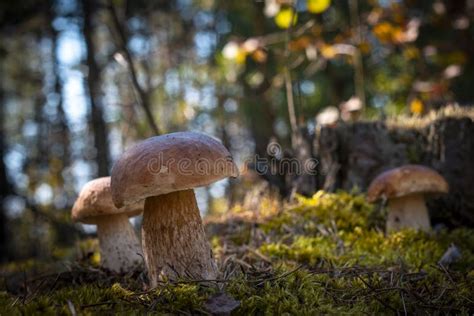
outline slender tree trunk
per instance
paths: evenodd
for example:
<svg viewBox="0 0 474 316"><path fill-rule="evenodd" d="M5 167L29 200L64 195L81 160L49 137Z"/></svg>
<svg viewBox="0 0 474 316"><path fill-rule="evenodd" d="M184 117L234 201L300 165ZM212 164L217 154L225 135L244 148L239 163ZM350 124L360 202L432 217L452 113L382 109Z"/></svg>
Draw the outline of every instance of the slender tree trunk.
<svg viewBox="0 0 474 316"><path fill-rule="evenodd" d="M48 165L50 154L48 140L49 128L50 128L49 124L48 119L44 113L45 103L45 97L42 92L38 92L34 98L34 122L37 127L37 132L35 136L35 144L31 144L35 146L35 150L36 150L29 161L35 170L39 170L44 167ZM41 178L40 173L35 173L34 181L35 187L41 182Z"/></svg>
<svg viewBox="0 0 474 316"><path fill-rule="evenodd" d="M160 131L156 122L154 118L149 99L148 90L146 90L139 84L137 72L134 65L132 56L127 46L128 38L125 30L120 22L116 9L112 1L109 1L108 6L114 28L118 35L118 47L122 52L127 63L129 70L131 78L132 83L138 98L140 104L145 113L147 121L150 127L155 135L160 135Z"/></svg>
<svg viewBox="0 0 474 316"><path fill-rule="evenodd" d="M355 41L355 53L353 57L354 63L354 80L355 94L360 100L364 109L365 107L365 91L364 78L363 61L361 53L359 47L362 41L362 33L360 23L358 0L350 0L349 2L351 22L352 26L356 33Z"/></svg>
<svg viewBox="0 0 474 316"><path fill-rule="evenodd" d="M2 82L0 81L0 258L0 262L6 262L9 258L9 248L7 247L8 241L8 233L7 229L8 225L7 220L6 211L4 207L4 201L6 197L10 194L11 190L9 181L7 175L6 166L4 161L4 157L6 152L5 136L4 127L4 94ZM0 71L0 75L4 73ZM0 63L3 62L0 58ZM0 64L0 69L2 65ZM0 80L2 79L0 76Z"/></svg>
<svg viewBox="0 0 474 316"><path fill-rule="evenodd" d="M101 99L101 80L100 78L101 70L95 58L96 49L93 37L94 28L93 27L93 20L97 5L95 0L82 0L82 5L84 18L83 25L83 33L87 51L86 60L88 71L86 82L89 97L89 101L91 114L90 118L94 136L94 144L97 152L96 159L98 167L98 177L109 175L109 154L107 136L108 138L107 127L103 117L103 109Z"/></svg>
<svg viewBox="0 0 474 316"><path fill-rule="evenodd" d="M249 111L249 128L255 142L255 153L261 157L267 157L267 146L273 136L275 136L274 129L274 124L276 116L269 100L268 92L266 91L268 87L263 84L264 88L255 89L249 86L243 76L240 81L244 86L244 92L246 103L247 111ZM255 3L255 9L254 28L256 36L261 36L265 34L265 17L263 13L263 3L257 1ZM268 71L266 65L261 65L259 69L262 73L266 74Z"/></svg>
<svg viewBox="0 0 474 316"><path fill-rule="evenodd" d="M232 151L230 138L226 128L229 121L226 116L226 111L224 105L225 99L225 95L221 92L218 97L217 102L217 108L218 126L220 130L220 137L224 146L230 151ZM230 205L233 205L235 201L235 182L231 180L226 188L226 195L229 201Z"/></svg>
<svg viewBox="0 0 474 316"><path fill-rule="evenodd" d="M57 97L55 125L58 131L57 134L59 138L58 140L62 147L62 157L60 157L63 163L63 167L68 166L70 162L70 150L69 146L70 140L70 132L64 108L63 95L63 87L60 74L58 55L57 53L58 49L58 33L53 26L53 22L55 17L55 13L53 9L54 0L51 0L51 4L48 9L49 22L52 45L51 50L51 59L53 67L54 83L54 92Z"/></svg>

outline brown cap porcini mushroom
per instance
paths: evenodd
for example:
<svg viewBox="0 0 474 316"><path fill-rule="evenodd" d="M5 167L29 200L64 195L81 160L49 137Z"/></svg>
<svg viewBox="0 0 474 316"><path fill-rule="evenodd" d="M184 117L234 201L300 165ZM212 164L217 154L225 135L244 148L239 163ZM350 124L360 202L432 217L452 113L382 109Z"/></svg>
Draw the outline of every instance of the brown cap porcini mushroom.
<svg viewBox="0 0 474 316"><path fill-rule="evenodd" d="M101 266L115 272L124 272L134 268L142 262L141 249L139 241L128 218L134 216L139 215L143 210L143 203L136 203L120 209L116 208L112 200L110 188L110 177L103 177L88 182L82 189L72 209L72 217L73 221L97 225L97 233L99 242L101 262Z"/></svg>
<svg viewBox="0 0 474 316"><path fill-rule="evenodd" d="M129 149L115 164L112 171L112 197L117 208L146 198L142 230L142 247L152 286L154 286L162 275L170 279L183 278L204 279L209 280L215 278L217 273L211 250L206 238L194 193L193 188L207 185L224 178L238 176L238 170L228 150L218 141L206 135L190 132L179 132L150 138Z"/></svg>
<svg viewBox="0 0 474 316"><path fill-rule="evenodd" d="M370 185L368 191L368 201L371 202L384 198L388 200L388 208L387 231L392 231L410 227L427 231L430 229L430 221L429 216L425 202L426 195L443 193L447 193L449 189L448 183L439 173L427 167L419 165L406 165L401 167L389 170L381 174L374 179Z"/></svg>

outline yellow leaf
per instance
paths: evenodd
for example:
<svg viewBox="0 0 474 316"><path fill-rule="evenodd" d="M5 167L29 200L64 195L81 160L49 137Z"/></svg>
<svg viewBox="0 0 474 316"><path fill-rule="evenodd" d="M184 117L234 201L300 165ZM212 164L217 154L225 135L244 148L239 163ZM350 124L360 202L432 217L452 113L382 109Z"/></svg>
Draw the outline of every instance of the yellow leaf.
<svg viewBox="0 0 474 316"><path fill-rule="evenodd" d="M378 24L373 28L373 32L378 39L383 42L390 42L392 38L392 36L394 32L394 28L390 23L386 22L381 22L383 23Z"/></svg>
<svg viewBox="0 0 474 316"><path fill-rule="evenodd" d="M280 28L285 29L289 28L291 24L295 25L297 21L297 13L291 8L284 8L279 11L279 12L275 17L275 21L276 25ZM293 20L293 22L290 21Z"/></svg>
<svg viewBox="0 0 474 316"><path fill-rule="evenodd" d="M391 33L392 39L391 37L392 42L401 43L405 42L405 34L401 27L396 26L393 28L392 35Z"/></svg>
<svg viewBox="0 0 474 316"><path fill-rule="evenodd" d="M237 64L243 64L245 63L247 54L246 53L244 50L240 49L237 54L235 58L235 60Z"/></svg>
<svg viewBox="0 0 474 316"><path fill-rule="evenodd" d="M331 59L335 57L336 55L336 51L333 46L325 44L320 48L322 56L328 59Z"/></svg>
<svg viewBox="0 0 474 316"><path fill-rule="evenodd" d="M422 114L424 109L424 105L423 105L422 101L417 98L415 98L411 101L410 106L410 111L414 114Z"/></svg>
<svg viewBox="0 0 474 316"><path fill-rule="evenodd" d="M331 0L307 0L307 7L309 12L314 13L321 13L328 9L331 3Z"/></svg>

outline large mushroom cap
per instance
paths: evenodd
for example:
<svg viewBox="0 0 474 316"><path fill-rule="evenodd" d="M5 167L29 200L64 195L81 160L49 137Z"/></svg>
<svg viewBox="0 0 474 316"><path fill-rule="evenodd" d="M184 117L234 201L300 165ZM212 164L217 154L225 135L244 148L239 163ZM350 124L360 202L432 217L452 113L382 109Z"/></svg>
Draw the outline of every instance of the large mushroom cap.
<svg viewBox="0 0 474 316"><path fill-rule="evenodd" d="M94 224L95 222L94 218L100 216L108 216L112 215L125 214L130 217L136 216L143 212L144 203L138 203L119 209L115 207L112 200L110 186L110 177L103 177L91 181L85 184L72 208L72 220L88 224Z"/></svg>
<svg viewBox="0 0 474 316"><path fill-rule="evenodd" d="M200 133L188 132L179 132L150 138L137 144L125 152L113 167L111 178L112 184L112 198L116 206L120 207L150 197L207 185L214 182L227 177L237 177L239 173L230 153L221 143L213 138Z"/></svg>
<svg viewBox="0 0 474 316"><path fill-rule="evenodd" d="M435 193L447 193L449 189L449 186L445 179L437 172L430 168L419 165L406 165L401 167L395 168L382 173L373 180L368 189L368 201L373 202L383 197L388 199L396 197L400 197L418 193L424 193L428 194Z"/></svg>

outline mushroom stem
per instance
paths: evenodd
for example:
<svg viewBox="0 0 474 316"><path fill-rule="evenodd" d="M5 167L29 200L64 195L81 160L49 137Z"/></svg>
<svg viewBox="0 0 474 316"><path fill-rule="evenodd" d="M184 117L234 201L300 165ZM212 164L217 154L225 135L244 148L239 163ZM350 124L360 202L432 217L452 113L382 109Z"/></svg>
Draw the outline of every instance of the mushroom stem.
<svg viewBox="0 0 474 316"><path fill-rule="evenodd" d="M128 271L139 265L142 261L141 250L140 243L126 214L120 214L116 215L102 216L96 218L97 232L99 242L101 258L101 266L109 270L116 272L121 272Z"/></svg>
<svg viewBox="0 0 474 316"><path fill-rule="evenodd" d="M148 198L145 200L144 215L142 228L143 248L146 266L147 266L152 286L156 286L161 276L173 280L180 278L185 278L209 280L216 278L217 269L212 256L212 251L206 238L195 196L194 191L191 189Z"/></svg>
<svg viewBox="0 0 474 316"><path fill-rule="evenodd" d="M387 231L396 231L405 228L413 228L428 231L430 230L430 221L428 212L423 194L413 194L407 196L389 199L388 206Z"/></svg>

